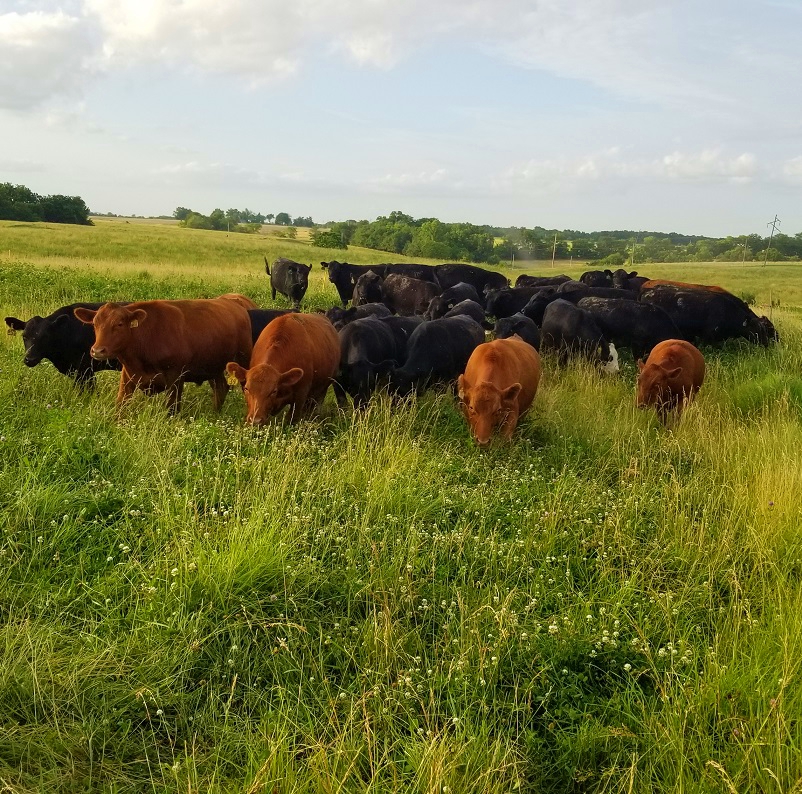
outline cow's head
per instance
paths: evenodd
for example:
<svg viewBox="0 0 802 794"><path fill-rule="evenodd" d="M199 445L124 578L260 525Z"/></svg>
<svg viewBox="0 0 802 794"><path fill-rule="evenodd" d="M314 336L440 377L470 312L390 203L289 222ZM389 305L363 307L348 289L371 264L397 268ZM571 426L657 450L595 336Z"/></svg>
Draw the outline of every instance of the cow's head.
<svg viewBox="0 0 802 794"><path fill-rule="evenodd" d="M468 423L472 436L480 447L488 446L496 430L507 422L513 414L517 418L518 408L518 397L522 387L520 383L515 383L502 390L491 382L481 382L471 387L463 374L458 377L458 393L461 409Z"/></svg>
<svg viewBox="0 0 802 794"><path fill-rule="evenodd" d="M95 341L90 351L91 356L97 360L104 360L118 358L123 355L138 335L137 329L147 321L147 312L140 308L134 309L114 303L106 303L98 309L77 308L73 310L77 319L88 325L93 325L95 332Z"/></svg>
<svg viewBox="0 0 802 794"><path fill-rule="evenodd" d="M680 379L683 370L679 367L667 367L654 361L645 363L639 359L637 363L639 373L637 381L637 392L636 403L639 408L655 407L661 410L669 405L673 394L682 392L682 386Z"/></svg>
<svg viewBox="0 0 802 794"><path fill-rule="evenodd" d="M35 366L45 358L49 359L58 355L63 338L63 334L68 324L68 316L63 313L54 317L43 318L37 315L26 321L13 317L6 317L5 321L10 333L21 331L25 352L24 361L25 365L31 367Z"/></svg>
<svg viewBox="0 0 802 794"><path fill-rule="evenodd" d="M293 387L304 377L304 371L297 367L281 372L269 364L260 364L247 370L235 362L229 362L225 368L230 380L236 380L242 388L247 406L246 422L258 426L263 425L286 405L293 401Z"/></svg>
<svg viewBox="0 0 802 794"><path fill-rule="evenodd" d="M379 275L372 271L368 271L360 276L357 280L353 291L352 302L353 306L359 306L369 303L382 302L384 296L383 291L383 279Z"/></svg>

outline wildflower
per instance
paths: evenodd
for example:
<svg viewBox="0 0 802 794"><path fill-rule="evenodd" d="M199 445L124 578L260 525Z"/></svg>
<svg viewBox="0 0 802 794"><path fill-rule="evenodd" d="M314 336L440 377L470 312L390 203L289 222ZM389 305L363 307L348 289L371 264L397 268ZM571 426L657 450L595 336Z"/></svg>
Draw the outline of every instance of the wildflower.
<svg viewBox="0 0 802 794"><path fill-rule="evenodd" d="M625 665L624 663L624 669L626 672L630 672L631 670L631 665L630 663L626 663Z"/></svg>
<svg viewBox="0 0 802 794"><path fill-rule="evenodd" d="M556 635L559 631L559 627L558 625L553 623L549 625L548 630L549 634L552 635Z"/></svg>

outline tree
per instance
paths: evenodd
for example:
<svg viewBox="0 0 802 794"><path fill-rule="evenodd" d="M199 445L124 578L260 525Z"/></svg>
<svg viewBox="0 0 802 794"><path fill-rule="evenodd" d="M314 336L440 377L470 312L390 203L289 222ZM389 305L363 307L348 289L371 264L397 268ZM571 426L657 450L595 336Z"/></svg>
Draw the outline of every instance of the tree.
<svg viewBox="0 0 802 794"><path fill-rule="evenodd" d="M279 212L275 217L275 223L278 225L289 226L291 223L291 217L288 213L284 212Z"/></svg>
<svg viewBox="0 0 802 794"><path fill-rule="evenodd" d="M189 209L184 207L177 207L173 213L173 217L180 221L184 221L193 211Z"/></svg>
<svg viewBox="0 0 802 794"><path fill-rule="evenodd" d="M263 221L268 223L268 225L272 223L275 216L274 214L270 213L266 214L268 215L263 216Z"/></svg>
<svg viewBox="0 0 802 794"><path fill-rule="evenodd" d="M222 209L217 208L210 213L209 218L211 224L211 228L217 230L225 230L227 227L227 221L226 216Z"/></svg>
<svg viewBox="0 0 802 794"><path fill-rule="evenodd" d="M77 196L49 195L43 198L41 204L43 220L47 222L91 225L89 218L89 209L81 198Z"/></svg>
<svg viewBox="0 0 802 794"><path fill-rule="evenodd" d="M312 236L313 244L319 247L336 249L347 250L347 244L343 242L343 236L334 229L330 229L326 231L315 230Z"/></svg>
<svg viewBox="0 0 802 794"><path fill-rule="evenodd" d="M314 223L311 216L303 217L304 216L299 216L292 221L292 225L296 227L305 227L310 228L314 227Z"/></svg>

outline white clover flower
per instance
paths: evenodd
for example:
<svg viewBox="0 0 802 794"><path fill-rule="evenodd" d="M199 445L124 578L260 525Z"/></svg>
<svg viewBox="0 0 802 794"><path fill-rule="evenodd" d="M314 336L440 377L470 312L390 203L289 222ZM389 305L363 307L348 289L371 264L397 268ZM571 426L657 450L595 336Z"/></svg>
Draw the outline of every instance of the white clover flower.
<svg viewBox="0 0 802 794"><path fill-rule="evenodd" d="M627 664L624 664L623 668L626 672L630 672L632 668L630 663L625 663Z"/></svg>

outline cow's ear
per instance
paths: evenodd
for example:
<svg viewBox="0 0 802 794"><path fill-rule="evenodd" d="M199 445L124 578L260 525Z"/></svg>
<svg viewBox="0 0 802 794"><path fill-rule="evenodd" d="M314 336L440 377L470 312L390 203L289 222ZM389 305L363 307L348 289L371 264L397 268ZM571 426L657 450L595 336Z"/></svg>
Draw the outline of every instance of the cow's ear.
<svg viewBox="0 0 802 794"><path fill-rule="evenodd" d="M226 381L230 386L243 385L245 384L247 376L247 371L236 362L229 362L226 366Z"/></svg>
<svg viewBox="0 0 802 794"><path fill-rule="evenodd" d="M502 400L505 402L511 402L515 401L518 397L522 388L521 383L515 383L510 386L502 391L501 394Z"/></svg>
<svg viewBox="0 0 802 794"><path fill-rule="evenodd" d="M665 376L669 379L673 379L677 377L681 374L682 370L680 367L669 370L664 370Z"/></svg>
<svg viewBox="0 0 802 794"><path fill-rule="evenodd" d="M464 376L465 375L459 375L457 382L457 391L458 397L460 401L465 402L468 389L468 384Z"/></svg>
<svg viewBox="0 0 802 794"><path fill-rule="evenodd" d="M296 367L281 374L278 380L278 386L280 390L286 390L298 383L304 375L304 370L300 368Z"/></svg>
<svg viewBox="0 0 802 794"><path fill-rule="evenodd" d="M9 329L9 333L11 333L24 330L26 323L18 318L12 317L5 317L5 323Z"/></svg>
<svg viewBox="0 0 802 794"><path fill-rule="evenodd" d="M131 328L135 328L142 324L146 320L147 316L147 312L143 309L136 309L130 313L130 320L129 325Z"/></svg>
<svg viewBox="0 0 802 794"><path fill-rule="evenodd" d="M321 261L320 264L322 269L328 269L328 264L330 263Z"/></svg>
<svg viewBox="0 0 802 794"><path fill-rule="evenodd" d="M643 371L645 367L645 364L641 358L636 361L639 372Z"/></svg>
<svg viewBox="0 0 802 794"><path fill-rule="evenodd" d="M74 316L81 322L85 324L92 324L97 311L83 307L78 307L73 310Z"/></svg>

